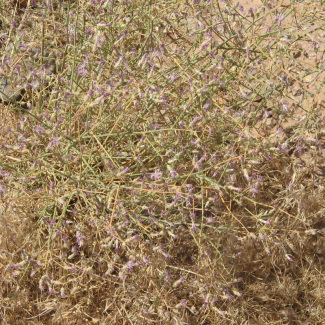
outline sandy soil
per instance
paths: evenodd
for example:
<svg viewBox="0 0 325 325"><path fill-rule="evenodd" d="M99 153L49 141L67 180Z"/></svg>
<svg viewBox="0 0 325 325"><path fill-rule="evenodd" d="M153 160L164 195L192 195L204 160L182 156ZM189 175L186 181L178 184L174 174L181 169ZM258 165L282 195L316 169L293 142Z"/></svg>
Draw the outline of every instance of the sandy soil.
<svg viewBox="0 0 325 325"><path fill-rule="evenodd" d="M245 10L247 10L251 8L256 9L260 8L263 4L262 1L258 0L238 0L239 4L243 6Z"/></svg>

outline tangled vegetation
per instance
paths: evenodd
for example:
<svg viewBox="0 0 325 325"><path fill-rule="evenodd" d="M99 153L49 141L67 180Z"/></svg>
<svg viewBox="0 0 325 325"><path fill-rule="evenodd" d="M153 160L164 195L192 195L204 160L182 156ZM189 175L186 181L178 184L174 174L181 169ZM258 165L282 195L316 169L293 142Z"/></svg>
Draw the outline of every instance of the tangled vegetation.
<svg viewBox="0 0 325 325"><path fill-rule="evenodd" d="M256 10L230 1L206 0L151 1L147 0L30 0L26 7L0 0L1 22L1 76L15 76L15 82L26 87L25 103L2 103L0 109L0 316L3 324L250 324L321 324L325 317L325 299L324 138L324 1L263 1ZM37 50L41 59L31 67L18 57L31 49ZM56 63L56 73L49 75L43 59L48 52Z"/></svg>

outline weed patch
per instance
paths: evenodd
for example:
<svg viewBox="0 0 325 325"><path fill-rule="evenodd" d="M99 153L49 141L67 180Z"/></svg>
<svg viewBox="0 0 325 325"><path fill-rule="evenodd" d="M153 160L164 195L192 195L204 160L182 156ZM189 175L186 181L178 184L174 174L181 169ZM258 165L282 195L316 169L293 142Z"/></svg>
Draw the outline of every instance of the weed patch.
<svg viewBox="0 0 325 325"><path fill-rule="evenodd" d="M4 324L271 324L321 324L324 318L324 246L325 226L323 200L324 155L323 151L324 101L324 22L322 1L294 1L278 4L265 0L257 10L227 1L131 1L32 1L19 8L9 1L0 1L1 21L1 76L25 91L23 108L19 101L0 103L0 219L2 230L0 238L0 313ZM17 65L17 55L31 51L38 56L36 65ZM48 73L48 57L55 61L55 69Z"/></svg>

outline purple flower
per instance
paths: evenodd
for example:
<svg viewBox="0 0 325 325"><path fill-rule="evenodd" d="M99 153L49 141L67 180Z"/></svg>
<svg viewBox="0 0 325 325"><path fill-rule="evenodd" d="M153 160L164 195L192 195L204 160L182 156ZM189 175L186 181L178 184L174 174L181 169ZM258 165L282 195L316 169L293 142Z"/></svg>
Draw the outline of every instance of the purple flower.
<svg viewBox="0 0 325 325"><path fill-rule="evenodd" d="M198 230L195 224L193 223L191 227L191 232L195 233L195 232L199 231Z"/></svg>
<svg viewBox="0 0 325 325"><path fill-rule="evenodd" d="M285 254L285 256L289 262L293 262L295 260L287 254Z"/></svg>
<svg viewBox="0 0 325 325"><path fill-rule="evenodd" d="M78 65L77 71L80 77L81 76L85 76L89 75L89 73L87 69L86 69L88 66L88 61L86 58L82 63Z"/></svg>
<svg viewBox="0 0 325 325"><path fill-rule="evenodd" d="M52 136L50 142L48 144L47 148L50 149L54 146L54 147L58 147L60 145L60 141L58 137L54 136Z"/></svg>
<svg viewBox="0 0 325 325"><path fill-rule="evenodd" d="M179 304L179 307L184 308L186 307L187 303L188 302L184 299L183 298Z"/></svg>
<svg viewBox="0 0 325 325"><path fill-rule="evenodd" d="M82 247L84 244L84 239L85 237L78 231L76 232L76 236L77 242L79 247Z"/></svg>
<svg viewBox="0 0 325 325"><path fill-rule="evenodd" d="M171 171L170 169L170 174L172 178L175 178L177 174L177 172L176 171L172 169Z"/></svg>
<svg viewBox="0 0 325 325"><path fill-rule="evenodd" d="M171 80L169 81L174 82L177 77L178 76L174 73L172 73L166 76Z"/></svg>
<svg viewBox="0 0 325 325"><path fill-rule="evenodd" d="M66 298L67 296L64 291L64 288L61 288L60 293L60 297L62 298Z"/></svg>
<svg viewBox="0 0 325 325"><path fill-rule="evenodd" d="M169 254L162 251L162 253L161 251L162 255L167 259L172 257L169 255Z"/></svg>
<svg viewBox="0 0 325 325"><path fill-rule="evenodd" d="M176 288L177 286L185 281L185 279L182 275L182 277L176 281L173 285L173 288Z"/></svg>
<svg viewBox="0 0 325 325"><path fill-rule="evenodd" d="M135 264L135 261L136 260L132 259L127 263L126 267L128 271L132 271L133 268Z"/></svg>
<svg viewBox="0 0 325 325"><path fill-rule="evenodd" d="M162 176L162 172L158 169L156 169L150 176L151 179L155 181L160 180Z"/></svg>
<svg viewBox="0 0 325 325"><path fill-rule="evenodd" d="M120 279L124 282L126 278L126 275L122 273L120 273L119 276Z"/></svg>
<svg viewBox="0 0 325 325"><path fill-rule="evenodd" d="M129 167L127 167L123 169L122 174L129 173L131 171Z"/></svg>
<svg viewBox="0 0 325 325"><path fill-rule="evenodd" d="M40 125L37 125L35 129L36 133L40 134L44 134L45 132L44 128L39 124Z"/></svg>
<svg viewBox="0 0 325 325"><path fill-rule="evenodd" d="M203 106L203 107L206 111L211 105L211 102L209 101L207 101Z"/></svg>
<svg viewBox="0 0 325 325"><path fill-rule="evenodd" d="M33 78L32 82L29 83L29 85L32 89L36 89L38 88L40 84L38 80L34 78Z"/></svg>
<svg viewBox="0 0 325 325"><path fill-rule="evenodd" d="M277 15L275 21L279 26L281 25L285 18L285 14L283 13L281 13Z"/></svg>
<svg viewBox="0 0 325 325"><path fill-rule="evenodd" d="M0 197L3 197L4 196L6 192L6 188L4 184L0 183Z"/></svg>
<svg viewBox="0 0 325 325"><path fill-rule="evenodd" d="M71 92L67 91L66 93L65 91L64 98L67 99L73 94Z"/></svg>

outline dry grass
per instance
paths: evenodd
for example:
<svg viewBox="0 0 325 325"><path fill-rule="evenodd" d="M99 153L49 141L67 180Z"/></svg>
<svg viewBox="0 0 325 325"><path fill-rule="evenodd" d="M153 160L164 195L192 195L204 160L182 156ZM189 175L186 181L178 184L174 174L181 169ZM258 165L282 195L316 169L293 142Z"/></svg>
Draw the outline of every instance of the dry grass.
<svg viewBox="0 0 325 325"><path fill-rule="evenodd" d="M325 309L324 256L325 250L323 126L324 24L322 1L303 1L274 5L266 1L259 10L250 10L226 1L109 1L93 0L65 1L39 1L24 10L0 0L2 27L2 73L21 77L16 82L28 85L28 110L16 105L1 105L0 156L0 220L2 231L0 238L0 316L4 324L323 324ZM42 63L32 69L17 62L17 55L31 48L39 48L41 53L50 52L56 57L57 74L48 76Z"/></svg>

